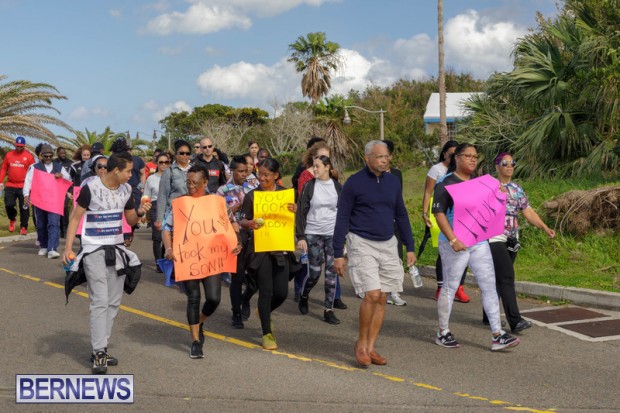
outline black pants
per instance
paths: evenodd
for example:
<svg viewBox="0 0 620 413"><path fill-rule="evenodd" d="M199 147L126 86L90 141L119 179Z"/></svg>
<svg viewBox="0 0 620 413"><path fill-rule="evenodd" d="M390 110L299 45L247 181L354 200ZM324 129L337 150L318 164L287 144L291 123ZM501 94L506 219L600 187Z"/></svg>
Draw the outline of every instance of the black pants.
<svg viewBox="0 0 620 413"><path fill-rule="evenodd" d="M288 292L289 270L288 260L284 266L277 265L275 257L270 254L267 255L255 273L257 281L259 295L258 302L258 307L263 335L271 333L271 312L278 308L286 299Z"/></svg>
<svg viewBox="0 0 620 413"><path fill-rule="evenodd" d="M16 220L17 214L17 203L19 203L20 223L20 228L28 228L28 223L30 212L29 208L24 209L24 200L23 191L21 188L5 187L4 195L5 207L8 219L11 221Z"/></svg>
<svg viewBox="0 0 620 413"><path fill-rule="evenodd" d="M152 252L156 263L158 259L162 259L164 256L164 251L162 245L162 234L161 230L156 230L154 226L152 226ZM157 201L152 201L152 206L149 212L150 216L151 223L154 223L156 221L157 213Z"/></svg>
<svg viewBox="0 0 620 413"><path fill-rule="evenodd" d="M200 286L202 283L205 293L206 300L202 309L202 313L207 317L213 314L220 302L221 296L221 286L220 277L217 275L207 277L197 280L189 280L184 282L188 299L187 306L187 314L188 324L191 325L199 324L199 310L201 298Z"/></svg>
<svg viewBox="0 0 620 413"><path fill-rule="evenodd" d="M64 210L64 214L61 218L60 227L60 237L65 239L68 226L70 215L70 205L72 201L70 199L66 198L65 197Z"/></svg>
<svg viewBox="0 0 620 413"><path fill-rule="evenodd" d="M441 288L443 285L443 271L441 257L438 255L436 262L436 276L438 288ZM467 268L466 268L463 273L460 283L460 286L463 286L465 281L467 272Z"/></svg>
<svg viewBox="0 0 620 413"><path fill-rule="evenodd" d="M232 274L231 275L231 284L229 288L231 305L231 309L234 315L240 316L242 300L242 290L244 274L243 259L239 256L237 259L237 272Z"/></svg>
<svg viewBox="0 0 620 413"><path fill-rule="evenodd" d="M489 244L493 260L496 279L496 285L499 297L501 300L508 324L509 324L512 330L522 318L518 307L515 288L515 283L514 262L518 253L509 251L508 250L505 242L490 242ZM486 315L483 310L483 321L487 321Z"/></svg>

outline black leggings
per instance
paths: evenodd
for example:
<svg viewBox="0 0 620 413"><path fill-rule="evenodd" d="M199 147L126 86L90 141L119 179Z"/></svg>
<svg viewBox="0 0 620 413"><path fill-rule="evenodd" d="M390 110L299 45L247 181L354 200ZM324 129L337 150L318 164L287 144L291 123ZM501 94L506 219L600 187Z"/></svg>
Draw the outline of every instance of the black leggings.
<svg viewBox="0 0 620 413"><path fill-rule="evenodd" d="M256 275L259 295L258 302L258 307L261 324L263 332L263 335L271 333L271 312L279 307L286 299L288 292L289 270L288 259L284 266L278 266L275 262L276 258L269 254L263 259L263 261L256 272Z"/></svg>
<svg viewBox="0 0 620 413"><path fill-rule="evenodd" d="M490 242L489 244L493 260L496 278L496 286L499 297L501 300L508 324L509 324L512 330L522 318L518 306L516 297L515 284L514 262L516 259L517 253L508 250L505 242ZM483 310L483 321L487 321L487 317Z"/></svg>
<svg viewBox="0 0 620 413"><path fill-rule="evenodd" d="M150 219L152 227L152 246L153 254L155 261L164 257L164 252L162 244L162 234L161 230L157 230L153 224L157 219L157 201L152 201L151 206L150 215Z"/></svg>
<svg viewBox="0 0 620 413"><path fill-rule="evenodd" d="M200 284L202 284L204 288L206 301L202 309L202 313L207 317L213 314L220 302L221 296L221 284L219 275L215 275L197 280L189 280L184 282L188 299L187 306L187 314L188 324L191 325L199 324L199 310L201 298L200 288Z"/></svg>
<svg viewBox="0 0 620 413"><path fill-rule="evenodd" d="M244 275L244 271L243 260L240 256L237 259L237 272L232 274L231 275L231 284L229 288L231 305L231 309L234 315L240 316L242 297L242 287Z"/></svg>
<svg viewBox="0 0 620 413"><path fill-rule="evenodd" d="M438 253L438 256L436 262L436 275L438 288L442 288L443 284L443 270L442 265L441 258ZM467 268L465 268L462 277L460 281L460 286L463 286L465 281L467 272Z"/></svg>

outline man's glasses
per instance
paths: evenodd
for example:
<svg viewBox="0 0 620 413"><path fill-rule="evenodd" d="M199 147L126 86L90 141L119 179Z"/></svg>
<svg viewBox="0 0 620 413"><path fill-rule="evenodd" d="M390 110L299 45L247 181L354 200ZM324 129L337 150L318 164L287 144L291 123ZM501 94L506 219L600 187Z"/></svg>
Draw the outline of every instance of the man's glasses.
<svg viewBox="0 0 620 413"><path fill-rule="evenodd" d="M98 169L106 169L107 171L107 165L101 164L97 164L96 167Z"/></svg>
<svg viewBox="0 0 620 413"><path fill-rule="evenodd" d="M53 157L53 155L42 155L43 158L49 159Z"/></svg>
<svg viewBox="0 0 620 413"><path fill-rule="evenodd" d="M170 164L170 161L158 161L158 164L161 164L165 165Z"/></svg>
<svg viewBox="0 0 620 413"><path fill-rule="evenodd" d="M191 152L187 151L188 152L182 151L178 151L177 154L179 155L186 156L190 156L191 154Z"/></svg>
<svg viewBox="0 0 620 413"><path fill-rule="evenodd" d="M505 160L502 160L500 163L500 164L502 167L506 167L509 166L509 165L514 167L516 165L516 161L513 160L509 162Z"/></svg>
<svg viewBox="0 0 620 413"><path fill-rule="evenodd" d="M201 149L209 149L213 148L213 145L206 145L201 147L203 148Z"/></svg>

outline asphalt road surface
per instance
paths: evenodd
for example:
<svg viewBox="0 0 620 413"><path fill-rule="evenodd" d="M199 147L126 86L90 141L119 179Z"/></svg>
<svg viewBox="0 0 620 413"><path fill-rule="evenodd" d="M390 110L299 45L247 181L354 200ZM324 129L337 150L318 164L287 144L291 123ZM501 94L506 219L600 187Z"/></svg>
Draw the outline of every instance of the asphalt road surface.
<svg viewBox="0 0 620 413"><path fill-rule="evenodd" d="M359 369L354 363L353 348L357 333L357 312L361 300L354 295L348 279L342 279L343 299L350 308L336 311L342 323L334 326L322 321L322 280L311 294L309 315L301 316L292 298L292 284L288 300L272 315L279 351L265 351L260 347L261 329L255 312L256 298L252 302L252 315L241 331L230 327L230 303L227 288L222 289L222 301L216 312L206 323L205 359L192 360L188 356L190 338L186 323L186 296L163 285L163 276L154 272L149 229L138 230L132 249L138 253L144 264L143 278L133 295L125 295L114 328L109 351L121 361L117 367L109 367L109 373L134 375L135 402L131 405L15 405L15 374L89 374L91 370L88 313L88 300L83 287L78 287L66 306L63 287L64 275L60 261L38 256L33 240L0 245L0 313L2 317L0 380L0 411L114 411L219 412L257 411L316 412L405 411L436 412L524 411L529 412L620 412L620 341L590 342L537 325L521 334L521 345L507 352L490 352L490 332L481 323L480 291L468 287L472 300L469 304L455 303L450 327L461 344L461 349L446 349L433 344L437 320L433 283L429 279L417 290L406 277L403 297L409 303L403 307L388 306L377 349L388 361L388 365ZM520 299L522 309L545 307L549 303Z"/></svg>

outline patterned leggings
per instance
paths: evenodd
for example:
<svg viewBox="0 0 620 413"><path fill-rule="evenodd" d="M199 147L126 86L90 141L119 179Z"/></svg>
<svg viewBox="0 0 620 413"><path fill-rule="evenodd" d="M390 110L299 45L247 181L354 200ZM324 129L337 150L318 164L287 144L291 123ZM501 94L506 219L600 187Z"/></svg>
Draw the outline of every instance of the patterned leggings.
<svg viewBox="0 0 620 413"><path fill-rule="evenodd" d="M336 292L337 279L338 277L334 270L334 259L333 236L317 235L306 234L306 240L308 247L309 270L303 282L301 291L303 296L308 296L313 287L317 284L321 274L322 255L324 254L325 258L325 281L324 285L325 293L325 308L333 310L333 306Z"/></svg>

